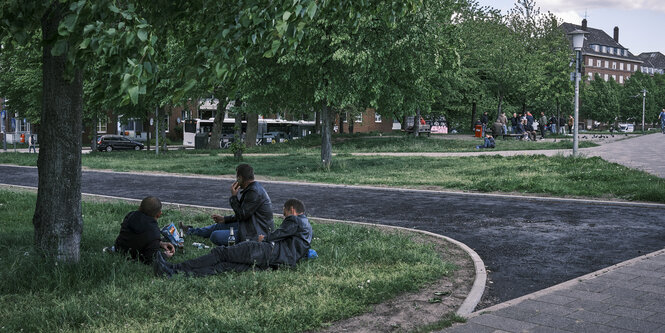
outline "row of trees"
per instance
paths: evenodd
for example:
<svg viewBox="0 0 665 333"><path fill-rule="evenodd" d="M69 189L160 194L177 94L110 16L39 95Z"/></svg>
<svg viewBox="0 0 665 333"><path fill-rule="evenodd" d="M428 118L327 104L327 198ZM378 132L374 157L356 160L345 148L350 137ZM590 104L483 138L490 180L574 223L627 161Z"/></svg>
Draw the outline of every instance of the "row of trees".
<svg viewBox="0 0 665 333"><path fill-rule="evenodd" d="M580 99L581 99L580 114L582 118L592 119L616 128L617 122L633 122L641 125L643 111L645 112L645 123L656 123L659 112L665 105L665 75L657 74L653 76L636 71L622 86L610 77L608 81L604 81L598 74L587 84L581 86ZM644 92L646 89L646 97L643 102Z"/></svg>
<svg viewBox="0 0 665 333"><path fill-rule="evenodd" d="M533 0L518 0L514 9L506 15L470 0L350 1L293 0L225 2L206 0L174 2L119 1L115 0L34 2L27 4L19 0L4 0L0 6L1 69L0 93L9 98L9 107L40 123L39 190L34 220L36 248L63 261L77 261L82 225L80 210L80 159L82 123L86 118L93 127L108 109L127 117L145 118L159 115L165 107L212 95L219 100L220 114L225 100L236 100L236 112L247 114L250 132L260 113L317 113L322 137L321 164L328 169L332 162L331 134L336 113L373 107L380 115L400 119L408 115L444 115L452 127L468 127L482 110L494 115L516 111L570 111L573 91L569 76L570 46L554 15L540 13ZM217 117L216 135L221 131L221 117ZM601 89L587 89L600 97Z"/></svg>

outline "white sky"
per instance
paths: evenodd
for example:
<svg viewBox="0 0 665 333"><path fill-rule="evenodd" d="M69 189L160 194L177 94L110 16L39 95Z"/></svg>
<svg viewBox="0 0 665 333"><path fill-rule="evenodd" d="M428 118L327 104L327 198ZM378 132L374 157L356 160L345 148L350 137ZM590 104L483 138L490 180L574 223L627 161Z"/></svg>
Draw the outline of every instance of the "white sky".
<svg viewBox="0 0 665 333"><path fill-rule="evenodd" d="M665 0L536 0L536 5L542 13L551 12L564 21L579 25L586 14L589 27L600 29L612 37L614 27L619 26L619 43L630 50L633 54L637 55L643 52L653 52L658 51L665 54ZM514 8L515 0L477 0L481 6L489 6L501 10L505 14L509 9Z"/></svg>

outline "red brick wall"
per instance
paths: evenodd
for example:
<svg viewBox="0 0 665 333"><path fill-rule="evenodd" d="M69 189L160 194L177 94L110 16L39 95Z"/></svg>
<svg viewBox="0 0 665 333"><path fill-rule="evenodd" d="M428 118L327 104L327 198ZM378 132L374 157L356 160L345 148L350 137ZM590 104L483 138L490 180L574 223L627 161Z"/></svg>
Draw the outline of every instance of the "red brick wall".
<svg viewBox="0 0 665 333"><path fill-rule="evenodd" d="M371 108L367 108L365 112L363 112L362 117L362 122L354 122L354 133L363 133L375 131L383 132L384 133L393 131L392 130L393 119L391 118L382 117L381 122L375 122L375 110ZM355 121L355 117L348 117L353 118L343 122L343 129L344 133L349 133L348 126L348 121ZM337 116L335 125L339 126L340 122L339 116L338 118Z"/></svg>
<svg viewBox="0 0 665 333"><path fill-rule="evenodd" d="M589 81L589 73L595 74L599 74L603 80L606 73L608 75L608 79L615 75L615 81L622 84L634 73L639 70L640 63L631 61L588 55L583 56L583 71L584 79ZM593 64L590 65L589 60L593 60ZM600 60L600 66L598 66L598 60ZM619 79L623 76L623 82ZM623 64L623 71L621 68L621 64ZM630 70L628 69L628 65L630 65ZM616 64L616 70L614 67Z"/></svg>

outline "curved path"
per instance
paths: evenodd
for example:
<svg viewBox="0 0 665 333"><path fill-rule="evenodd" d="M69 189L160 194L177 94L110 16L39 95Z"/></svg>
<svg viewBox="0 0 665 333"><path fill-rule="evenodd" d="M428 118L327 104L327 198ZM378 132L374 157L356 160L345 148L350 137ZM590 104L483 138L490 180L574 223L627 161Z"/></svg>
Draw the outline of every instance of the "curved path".
<svg viewBox="0 0 665 333"><path fill-rule="evenodd" d="M312 217L359 221L414 228L448 236L466 244L479 254L487 266L491 281L481 307L512 299L641 255L661 249L665 242L665 205L620 203L546 198L425 191L280 182L263 182L274 203L275 213L287 198L296 197L303 199ZM140 199L148 195L157 195L165 202L193 204L229 208L228 199L230 183L234 180L211 177L189 177L178 175L161 175L83 171L82 192ZM33 167L0 166L0 183L37 187L37 170Z"/></svg>

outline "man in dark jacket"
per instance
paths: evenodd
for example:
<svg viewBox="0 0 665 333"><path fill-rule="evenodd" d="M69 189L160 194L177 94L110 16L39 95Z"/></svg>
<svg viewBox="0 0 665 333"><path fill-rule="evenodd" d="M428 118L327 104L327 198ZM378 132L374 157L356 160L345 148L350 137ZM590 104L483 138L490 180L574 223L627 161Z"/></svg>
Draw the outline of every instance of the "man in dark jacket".
<svg viewBox="0 0 665 333"><path fill-rule="evenodd" d="M235 215L223 216L215 214L212 217L216 224L201 228L194 228L190 226L179 225L186 234L196 235L201 237L208 238L216 245L227 245L230 227L237 228L236 239L239 243L246 240L257 240L259 234L269 234L274 228L273 216L271 200L262 185L254 180L254 170L249 164L239 164L236 169L237 174L236 179L237 181L232 184L231 191L230 203Z"/></svg>
<svg viewBox="0 0 665 333"><path fill-rule="evenodd" d="M127 214L122 222L120 231L115 243L115 251L130 255L132 259L141 261L146 264L150 264L157 253L162 249L167 257L171 257L175 252L175 247L170 243L160 241L161 237L159 226L157 224L157 220L162 214L161 210L162 206L161 201L155 197L147 197L142 200L138 211L134 211Z"/></svg>
<svg viewBox="0 0 665 333"><path fill-rule="evenodd" d="M304 213L305 209L304 205L299 199L289 199L284 203L283 213L285 217L280 227L266 237L261 233L255 241L246 241L230 247L220 246L213 249L209 254L177 264L168 263L162 256L158 255L153 265L155 275L160 276L166 275L170 277L174 274L183 273L198 276L212 275L228 271L243 272L254 268L261 269L276 268L280 266L294 267L299 260L307 257L313 235L311 226Z"/></svg>

